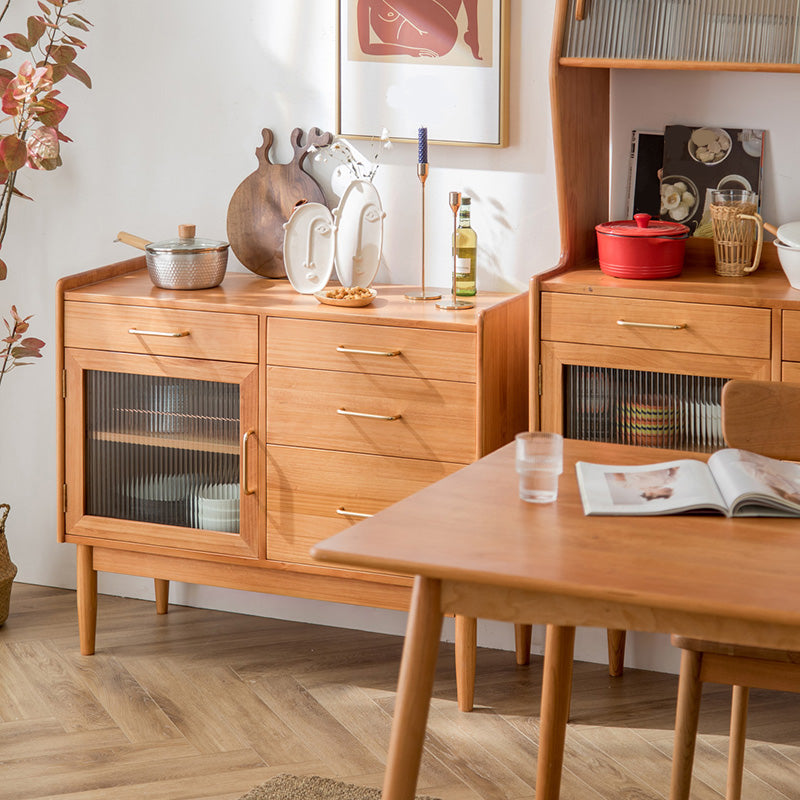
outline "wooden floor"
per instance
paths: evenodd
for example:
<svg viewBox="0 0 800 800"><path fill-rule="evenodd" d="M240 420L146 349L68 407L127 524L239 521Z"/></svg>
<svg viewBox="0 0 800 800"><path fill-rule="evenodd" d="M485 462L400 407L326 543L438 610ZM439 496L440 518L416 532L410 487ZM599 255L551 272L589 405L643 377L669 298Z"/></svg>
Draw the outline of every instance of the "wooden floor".
<svg viewBox="0 0 800 800"><path fill-rule="evenodd" d="M402 640L394 637L181 607L160 618L148 602L100 596L97 655L83 658L78 652L74 593L16 583L8 621L0 630L0 800L47 798L66 800L233 800L277 773L317 774L372 786L381 786ZM524 669L514 666L513 653L481 649L478 655L477 710L470 715L456 711L452 645L442 645L419 791L446 800L534 798L541 660ZM572 717L567 738L562 800L646 800L666 797L669 777L676 677L629 669L622 679L609 679L603 666L577 663L575 673ZM753 692L743 797L753 800L800 799L800 695ZM704 698L693 795L694 800L720 799L724 785L728 690L712 686Z"/></svg>

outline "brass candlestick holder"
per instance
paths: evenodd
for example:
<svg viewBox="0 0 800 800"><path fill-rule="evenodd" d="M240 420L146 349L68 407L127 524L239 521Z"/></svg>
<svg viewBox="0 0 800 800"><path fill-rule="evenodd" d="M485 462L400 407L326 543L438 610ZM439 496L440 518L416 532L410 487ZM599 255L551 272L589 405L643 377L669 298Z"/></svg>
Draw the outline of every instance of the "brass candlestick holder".
<svg viewBox="0 0 800 800"><path fill-rule="evenodd" d="M457 231L457 222L458 212L461 205L461 192L450 192L449 197L450 206L453 212L453 233L452 246L453 258L452 281L452 296L450 300L437 303L436 307L443 310L462 310L474 307L475 303L468 301L458 300L456 295L457 255L456 239Z"/></svg>
<svg viewBox="0 0 800 800"><path fill-rule="evenodd" d="M419 292L412 292L405 295L408 300L417 301L437 300L441 298L441 293L431 293L426 291L425 280L425 184L428 174L428 162L417 163L417 172L421 186L421 201L422 223L421 227L422 235L421 262L421 288Z"/></svg>

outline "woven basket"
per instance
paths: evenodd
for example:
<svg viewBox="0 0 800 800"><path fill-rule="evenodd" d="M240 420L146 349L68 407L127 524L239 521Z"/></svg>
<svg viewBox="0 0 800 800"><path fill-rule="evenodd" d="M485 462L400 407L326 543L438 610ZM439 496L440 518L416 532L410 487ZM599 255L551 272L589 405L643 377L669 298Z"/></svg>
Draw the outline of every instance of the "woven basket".
<svg viewBox="0 0 800 800"><path fill-rule="evenodd" d="M6 621L9 613L11 590L14 578L17 572L17 568L10 559L5 532L5 523L11 507L7 504L0 504L0 626Z"/></svg>
<svg viewBox="0 0 800 800"><path fill-rule="evenodd" d="M712 203L710 208L715 254L715 268L716 274L729 277L742 277L752 272L757 268L760 258L762 242L760 218L756 211L756 205L749 203L738 203L721 205ZM756 250L754 259L754 245Z"/></svg>

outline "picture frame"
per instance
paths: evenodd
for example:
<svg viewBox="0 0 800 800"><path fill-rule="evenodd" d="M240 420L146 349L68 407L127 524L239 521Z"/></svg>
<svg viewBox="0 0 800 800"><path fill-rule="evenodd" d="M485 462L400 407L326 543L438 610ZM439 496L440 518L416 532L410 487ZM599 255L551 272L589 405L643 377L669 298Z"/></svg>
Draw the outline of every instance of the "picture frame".
<svg viewBox="0 0 800 800"><path fill-rule="evenodd" d="M430 143L471 146L506 147L508 142L509 0L337 0L337 52L336 133L347 138L378 138L386 128L393 141L416 141L419 127L427 127Z"/></svg>

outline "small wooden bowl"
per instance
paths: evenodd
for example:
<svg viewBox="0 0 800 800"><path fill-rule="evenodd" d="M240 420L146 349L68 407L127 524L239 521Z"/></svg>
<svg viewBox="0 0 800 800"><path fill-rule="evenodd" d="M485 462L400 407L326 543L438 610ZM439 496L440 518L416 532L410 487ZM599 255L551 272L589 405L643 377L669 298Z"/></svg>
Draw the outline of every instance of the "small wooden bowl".
<svg viewBox="0 0 800 800"><path fill-rule="evenodd" d="M371 304L377 295L377 291L371 288L369 296L346 298L337 298L327 297L325 290L314 293L314 297L321 303L330 305L346 307L363 307Z"/></svg>

